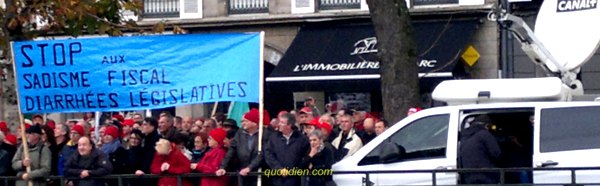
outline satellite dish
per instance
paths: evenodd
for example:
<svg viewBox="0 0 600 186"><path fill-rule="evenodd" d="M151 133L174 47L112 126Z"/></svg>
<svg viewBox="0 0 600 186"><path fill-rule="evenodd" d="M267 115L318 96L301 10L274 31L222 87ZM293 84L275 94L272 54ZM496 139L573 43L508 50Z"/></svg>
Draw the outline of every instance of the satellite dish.
<svg viewBox="0 0 600 186"><path fill-rule="evenodd" d="M579 67L589 60L597 50L600 43L600 8L598 8L598 0L544 0L537 17L535 28L535 34L545 47L558 62L568 70L573 70ZM552 64L547 64L554 72L557 68Z"/></svg>

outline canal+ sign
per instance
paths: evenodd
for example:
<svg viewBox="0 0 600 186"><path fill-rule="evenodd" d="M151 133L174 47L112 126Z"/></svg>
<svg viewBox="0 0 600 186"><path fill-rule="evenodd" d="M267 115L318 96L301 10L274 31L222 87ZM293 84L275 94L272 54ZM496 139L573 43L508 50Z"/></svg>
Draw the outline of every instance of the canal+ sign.
<svg viewBox="0 0 600 186"><path fill-rule="evenodd" d="M585 10L592 9L596 9L597 7L598 1L596 0L558 0L557 2L557 6L556 11L559 12L567 12Z"/></svg>

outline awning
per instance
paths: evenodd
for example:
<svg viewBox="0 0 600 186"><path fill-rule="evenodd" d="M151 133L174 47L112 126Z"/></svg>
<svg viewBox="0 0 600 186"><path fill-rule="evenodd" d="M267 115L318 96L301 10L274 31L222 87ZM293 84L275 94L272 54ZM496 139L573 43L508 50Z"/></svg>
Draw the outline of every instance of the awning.
<svg viewBox="0 0 600 186"><path fill-rule="evenodd" d="M289 48L272 73L267 77L266 81L302 81L327 80L374 79L379 79L379 62L377 56L377 43L372 24L355 24L351 25L303 26ZM466 45L469 41L478 24L477 20L447 20L443 21L419 22L413 22L418 52L419 77L452 77L452 72Z"/></svg>

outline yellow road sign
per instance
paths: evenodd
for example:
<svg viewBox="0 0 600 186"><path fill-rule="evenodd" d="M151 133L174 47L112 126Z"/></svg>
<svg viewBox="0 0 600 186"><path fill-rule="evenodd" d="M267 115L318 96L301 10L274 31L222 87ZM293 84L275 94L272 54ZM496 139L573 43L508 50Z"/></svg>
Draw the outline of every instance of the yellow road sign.
<svg viewBox="0 0 600 186"><path fill-rule="evenodd" d="M476 49L471 45L469 45L465 51L461 56L461 57L467 65L472 66L475 64L480 57L480 55Z"/></svg>

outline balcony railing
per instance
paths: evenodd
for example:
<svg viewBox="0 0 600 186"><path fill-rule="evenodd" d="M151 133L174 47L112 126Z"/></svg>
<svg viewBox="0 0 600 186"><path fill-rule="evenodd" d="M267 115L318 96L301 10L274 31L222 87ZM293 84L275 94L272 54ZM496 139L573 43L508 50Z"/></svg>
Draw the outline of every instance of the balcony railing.
<svg viewBox="0 0 600 186"><path fill-rule="evenodd" d="M348 9L360 9L361 5L359 4L361 3L360 0L318 0L319 6L319 10L329 10Z"/></svg>
<svg viewBox="0 0 600 186"><path fill-rule="evenodd" d="M229 14L240 14L259 13L268 13L268 0L229 0Z"/></svg>
<svg viewBox="0 0 600 186"><path fill-rule="evenodd" d="M179 2L181 0L144 0L143 18L178 18L179 16L180 7Z"/></svg>

